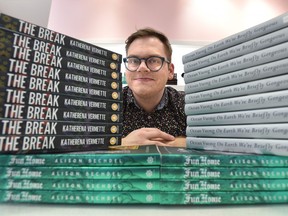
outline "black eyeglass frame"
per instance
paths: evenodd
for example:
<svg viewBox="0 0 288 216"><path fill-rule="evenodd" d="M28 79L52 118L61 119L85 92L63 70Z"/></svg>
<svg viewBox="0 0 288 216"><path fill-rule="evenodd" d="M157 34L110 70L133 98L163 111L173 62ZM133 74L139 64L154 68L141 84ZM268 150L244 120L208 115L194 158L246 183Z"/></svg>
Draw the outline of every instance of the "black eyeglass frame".
<svg viewBox="0 0 288 216"><path fill-rule="evenodd" d="M131 72L136 72L139 68L142 62L143 59L144 61L146 66L149 70L153 72L157 72L162 69L162 68L164 64L164 62L167 62L168 64L172 63L164 57L158 56L150 56L147 58L140 58L135 56L131 56L129 57L123 58L123 61L126 69ZM162 64L161 64L160 68L156 70L150 69L150 68L147 64L147 60L151 58L157 58L161 59ZM127 66L126 64L129 58L135 58L139 60L140 64L138 66L135 70L130 70Z"/></svg>

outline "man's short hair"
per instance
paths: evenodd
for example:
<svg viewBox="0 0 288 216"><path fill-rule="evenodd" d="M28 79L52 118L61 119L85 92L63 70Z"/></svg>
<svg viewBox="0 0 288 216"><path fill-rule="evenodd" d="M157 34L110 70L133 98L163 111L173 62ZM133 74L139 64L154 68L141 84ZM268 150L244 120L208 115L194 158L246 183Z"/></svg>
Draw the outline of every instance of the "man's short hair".
<svg viewBox="0 0 288 216"><path fill-rule="evenodd" d="M164 45L168 60L171 61L172 55L172 48L170 43L168 39L163 33L156 30L152 28L146 27L148 28L143 28L138 30L129 36L125 42L127 44L125 45L126 55L128 52L128 50L130 46L133 41L140 38L151 37L155 37L159 39L163 44Z"/></svg>

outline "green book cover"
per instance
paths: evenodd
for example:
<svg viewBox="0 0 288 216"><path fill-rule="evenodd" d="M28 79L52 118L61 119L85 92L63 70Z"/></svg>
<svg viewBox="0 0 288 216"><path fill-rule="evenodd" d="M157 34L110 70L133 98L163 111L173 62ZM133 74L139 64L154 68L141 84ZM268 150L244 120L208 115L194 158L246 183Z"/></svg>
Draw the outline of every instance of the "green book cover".
<svg viewBox="0 0 288 216"><path fill-rule="evenodd" d="M160 189L159 183L159 179L131 179L133 180L128 179L122 180L123 179L118 180L100 179L101 180L93 179L59 179L55 178L49 179L36 179L32 178L20 179L14 179L6 178L4 179L0 179L0 189L13 190L20 190L18 189L25 190L58 190L77 191L81 190L90 191L159 191Z"/></svg>
<svg viewBox="0 0 288 216"><path fill-rule="evenodd" d="M10 178L11 179L21 179L25 178L44 179L160 179L160 171L159 167L155 166L137 166L131 167L125 166L127 167L0 167L0 179Z"/></svg>
<svg viewBox="0 0 288 216"><path fill-rule="evenodd" d="M282 168L276 167L230 167L225 167L168 167L161 167L161 179L179 179L177 180L186 179L288 179L288 167L280 167Z"/></svg>
<svg viewBox="0 0 288 216"><path fill-rule="evenodd" d="M225 191L229 192L236 191L288 191L288 178L285 179L200 179L196 180L192 179L184 180L176 180L162 179L160 182L160 190L166 192L164 191L179 192L184 191L188 192L203 191L209 192L210 191Z"/></svg>
<svg viewBox="0 0 288 216"><path fill-rule="evenodd" d="M105 192L101 191L97 192L85 191L61 191L39 190L0 190L0 202L29 203L41 203L74 204L159 204L159 198L160 196L158 192Z"/></svg>
<svg viewBox="0 0 288 216"><path fill-rule="evenodd" d="M225 192L162 192L160 199L160 204L167 205L214 205L231 204L235 205L244 204L269 204L284 203L288 203L288 191L257 191L259 192L252 191L240 192L230 192L229 193Z"/></svg>
<svg viewBox="0 0 288 216"><path fill-rule="evenodd" d="M56 167L61 166L123 166L133 166L144 165L149 166L160 165L160 156L158 151L155 146L142 146L138 148L132 148L114 149L99 151L84 152L70 153L48 154L40 154L4 155L6 154L0 155L0 166L7 166L11 167L20 166L32 167L45 166L52 166Z"/></svg>
<svg viewBox="0 0 288 216"><path fill-rule="evenodd" d="M228 152L214 151L207 151L193 149L181 148L177 148L165 147L159 146L158 148L161 155L161 166L172 166L191 167L189 166L198 167L221 167L225 166L234 167L288 167L288 157L284 156L266 155L262 155L239 153Z"/></svg>

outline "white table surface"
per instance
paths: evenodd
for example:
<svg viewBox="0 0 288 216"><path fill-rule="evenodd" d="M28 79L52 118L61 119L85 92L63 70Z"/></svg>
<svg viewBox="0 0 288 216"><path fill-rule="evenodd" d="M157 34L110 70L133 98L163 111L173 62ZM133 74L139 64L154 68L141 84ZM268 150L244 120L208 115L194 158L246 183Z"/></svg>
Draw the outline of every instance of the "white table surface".
<svg viewBox="0 0 288 216"><path fill-rule="evenodd" d="M288 204L274 205L243 205L233 206L229 205L223 206L165 206L139 205L129 205L125 206L107 205L75 205L35 204L26 204L11 203L7 204L0 204L0 216L5 216L61 216L99 216L103 215L108 216L133 216L140 216L144 215L153 216L204 216L288 216Z"/></svg>

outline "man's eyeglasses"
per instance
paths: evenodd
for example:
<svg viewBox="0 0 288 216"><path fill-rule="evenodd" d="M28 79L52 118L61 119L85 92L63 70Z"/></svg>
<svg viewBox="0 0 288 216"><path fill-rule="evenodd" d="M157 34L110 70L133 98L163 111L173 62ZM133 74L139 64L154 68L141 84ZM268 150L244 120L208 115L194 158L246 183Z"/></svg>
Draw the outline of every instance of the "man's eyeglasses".
<svg viewBox="0 0 288 216"><path fill-rule="evenodd" d="M155 72L159 71L163 66L164 62L170 63L170 61L169 61L163 57L157 56L150 56L152 57L145 58L131 57L123 58L123 61L127 70L131 72L133 72L137 71L143 59L145 62L146 66L150 71Z"/></svg>

